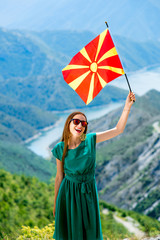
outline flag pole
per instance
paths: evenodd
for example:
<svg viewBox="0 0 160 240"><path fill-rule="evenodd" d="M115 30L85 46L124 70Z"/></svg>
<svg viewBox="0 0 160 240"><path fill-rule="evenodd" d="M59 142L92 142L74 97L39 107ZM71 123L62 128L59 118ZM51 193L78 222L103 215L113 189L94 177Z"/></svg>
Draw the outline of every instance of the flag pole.
<svg viewBox="0 0 160 240"><path fill-rule="evenodd" d="M109 27L109 26L106 20L105 23L107 27L108 29Z"/></svg>
<svg viewBox="0 0 160 240"><path fill-rule="evenodd" d="M132 92L129 81L128 80L127 74L126 73L124 74L129 88L130 92ZM105 23L107 27L108 29L109 27L109 26L106 20ZM135 102L135 101L134 100L134 102Z"/></svg>
<svg viewBox="0 0 160 240"><path fill-rule="evenodd" d="M125 75L127 82L130 92L132 92L128 79L126 72Z"/></svg>

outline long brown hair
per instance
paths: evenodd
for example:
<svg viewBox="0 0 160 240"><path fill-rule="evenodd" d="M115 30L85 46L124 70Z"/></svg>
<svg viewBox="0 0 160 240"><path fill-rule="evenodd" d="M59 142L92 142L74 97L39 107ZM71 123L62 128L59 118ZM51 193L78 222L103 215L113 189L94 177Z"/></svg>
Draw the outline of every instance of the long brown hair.
<svg viewBox="0 0 160 240"><path fill-rule="evenodd" d="M64 127L62 136L61 141L65 142L64 143L64 148L62 157L63 169L63 173L64 171L64 161L68 148L68 142L70 134L70 131L69 127L71 119L73 119L73 117L78 114L79 114L83 115L86 119L87 122L87 119L84 113L77 111L78 112L74 112L70 114L66 120ZM85 135L87 131L87 126L86 126L84 131Z"/></svg>

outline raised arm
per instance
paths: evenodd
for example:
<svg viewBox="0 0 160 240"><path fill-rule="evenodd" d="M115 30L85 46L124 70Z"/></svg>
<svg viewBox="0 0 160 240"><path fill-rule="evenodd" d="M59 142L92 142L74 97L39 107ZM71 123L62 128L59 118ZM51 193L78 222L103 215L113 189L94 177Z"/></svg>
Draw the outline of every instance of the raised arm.
<svg viewBox="0 0 160 240"><path fill-rule="evenodd" d="M96 140L97 144L99 142L105 141L114 137L120 134L124 131L127 121L131 106L132 106L133 102L134 100L135 102L135 94L133 92L129 92L128 96L127 97L123 111L119 120L115 128L110 129L103 132L96 133Z"/></svg>

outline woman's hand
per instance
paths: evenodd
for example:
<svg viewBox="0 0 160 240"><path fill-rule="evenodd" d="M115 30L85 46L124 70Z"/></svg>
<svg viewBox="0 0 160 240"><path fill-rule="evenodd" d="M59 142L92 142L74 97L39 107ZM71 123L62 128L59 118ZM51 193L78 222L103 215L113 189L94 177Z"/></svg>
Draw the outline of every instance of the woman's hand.
<svg viewBox="0 0 160 240"><path fill-rule="evenodd" d="M54 218L55 216L55 209L56 209L54 204L53 213Z"/></svg>
<svg viewBox="0 0 160 240"><path fill-rule="evenodd" d="M125 106L129 108L129 110L136 99L135 98L135 94L133 92L129 92L129 93L126 100Z"/></svg>

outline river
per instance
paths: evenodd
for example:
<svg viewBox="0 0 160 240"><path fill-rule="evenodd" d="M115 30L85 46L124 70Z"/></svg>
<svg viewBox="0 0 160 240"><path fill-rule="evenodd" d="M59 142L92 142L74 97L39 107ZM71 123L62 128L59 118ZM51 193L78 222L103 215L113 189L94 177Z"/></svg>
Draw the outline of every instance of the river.
<svg viewBox="0 0 160 240"><path fill-rule="evenodd" d="M56 113L60 118L54 125L46 130L47 129L45 129L41 131L35 136L32 136L34 137L30 140L29 138L26 142L26 146L32 151L38 155L41 156L46 159L50 158L51 154L51 152L49 148L50 144L54 142L60 138L61 137L65 121L67 117L73 110L69 110L71 111L60 112L56 112ZM101 117L113 110L121 106L124 103L114 103L106 105L100 107L96 107L81 109L79 110L85 113L87 117L87 120L90 121Z"/></svg>

